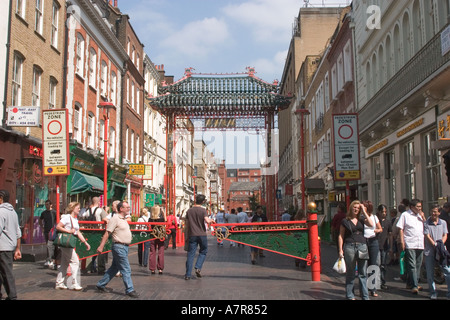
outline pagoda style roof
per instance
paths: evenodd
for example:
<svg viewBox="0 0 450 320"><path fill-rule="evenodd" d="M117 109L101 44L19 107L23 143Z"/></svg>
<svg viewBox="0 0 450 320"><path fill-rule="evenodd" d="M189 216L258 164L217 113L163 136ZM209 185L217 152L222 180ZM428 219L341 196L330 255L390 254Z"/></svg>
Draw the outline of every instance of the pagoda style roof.
<svg viewBox="0 0 450 320"><path fill-rule="evenodd" d="M291 98L280 95L277 81L271 84L256 77L253 68L247 68L248 72L243 74L194 74L191 69L186 69L185 77L171 85L164 85L159 88L159 97L149 98L150 104L164 114L173 114L180 116L198 118L225 118L248 117L260 117L270 112L277 112L285 109L289 106Z"/></svg>

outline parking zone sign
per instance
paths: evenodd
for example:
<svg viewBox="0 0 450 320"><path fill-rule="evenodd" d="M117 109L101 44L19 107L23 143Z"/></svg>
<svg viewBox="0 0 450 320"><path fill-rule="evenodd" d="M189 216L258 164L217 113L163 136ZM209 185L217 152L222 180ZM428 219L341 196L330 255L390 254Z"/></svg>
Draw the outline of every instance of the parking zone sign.
<svg viewBox="0 0 450 320"><path fill-rule="evenodd" d="M68 129L68 116L67 109L51 109L51 110L42 110L42 122L43 146L44 154L43 161L44 175L51 176L66 175L70 175L69 156Z"/></svg>
<svg viewBox="0 0 450 320"><path fill-rule="evenodd" d="M333 119L334 145L334 155L335 181L356 180L360 180L361 177L360 166L359 129L358 124L358 114L334 114Z"/></svg>

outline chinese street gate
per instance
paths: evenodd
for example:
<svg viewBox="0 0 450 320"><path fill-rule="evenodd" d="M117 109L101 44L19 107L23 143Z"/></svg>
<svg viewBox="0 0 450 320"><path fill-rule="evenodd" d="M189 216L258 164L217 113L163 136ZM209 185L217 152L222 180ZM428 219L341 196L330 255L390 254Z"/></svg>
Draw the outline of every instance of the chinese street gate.
<svg viewBox="0 0 450 320"><path fill-rule="evenodd" d="M213 75L193 74L191 69L186 69L185 77L175 83L160 87L159 96L154 98L148 98L152 104L167 120L166 133L166 212L175 212L176 205L175 166L175 153L176 135L197 130L265 130L267 163L263 169L263 177L265 174L265 188L267 215L269 221L273 220L276 207L275 202L276 178L278 154L272 149L273 131L275 127L275 115L289 106L291 98L279 95L278 82L270 84L256 77L254 68L247 68L248 73L242 74ZM225 224L214 224L215 229L214 233L219 241L225 239L304 260L311 266L312 281L320 281L320 255L316 207L312 202L308 207L308 220L304 221L253 223L235 225ZM164 223L130 223L133 236L132 245L167 236ZM104 223L92 222L79 222L87 226L81 230L91 245L91 249L88 253L79 241L76 248L80 260L96 255L95 251L104 233ZM190 120L195 126L187 126L181 122ZM105 253L110 249L110 239L105 247ZM93 224L94 229L88 227ZM222 234L219 230L225 230Z"/></svg>

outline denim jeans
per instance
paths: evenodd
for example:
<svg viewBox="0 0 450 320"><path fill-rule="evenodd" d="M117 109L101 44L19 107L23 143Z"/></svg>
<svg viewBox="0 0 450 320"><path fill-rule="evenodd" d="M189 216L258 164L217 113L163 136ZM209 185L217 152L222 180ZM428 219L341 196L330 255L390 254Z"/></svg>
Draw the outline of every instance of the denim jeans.
<svg viewBox="0 0 450 320"><path fill-rule="evenodd" d="M196 261L195 266L196 269L202 269L203 264L206 258L207 250L208 252L207 243L207 236L189 236L189 243L187 255L186 268L186 272L185 277L191 277L192 270L194 262L195 254L196 254L197 246L200 246L199 254Z"/></svg>
<svg viewBox="0 0 450 320"><path fill-rule="evenodd" d="M110 268L106 272L101 280L97 284L98 287L104 288L115 276L120 270L125 287L125 293L127 294L134 291L133 283L131 277L131 268L129 263L128 254L128 246L122 244L112 243L112 250L113 260Z"/></svg>
<svg viewBox="0 0 450 320"><path fill-rule="evenodd" d="M430 252L429 256L425 256L425 264L427 276L428 285L429 285L430 296L435 295L436 295L436 288L434 280L434 269L436 261L435 260L435 256L434 252ZM441 269L445 277L445 279L447 286L447 298L450 298L450 267L448 266L441 266Z"/></svg>
<svg viewBox="0 0 450 320"><path fill-rule="evenodd" d="M374 238L370 238L366 240L368 241L367 242L369 254L368 266L374 265L379 266L380 266L380 255L379 244L378 239ZM374 293L376 292L376 289L371 289L370 291ZM369 277L373 274L369 274L367 276Z"/></svg>
<svg viewBox="0 0 450 320"><path fill-rule="evenodd" d="M422 263L423 257L423 249L405 249L405 267L407 275L407 285L413 288L418 288L418 284L420 275L420 271Z"/></svg>
<svg viewBox="0 0 450 320"><path fill-rule="evenodd" d="M356 267L357 267L359 283L359 289L361 296L363 300L369 300L369 297L367 285L367 266L368 260L359 259L357 255L358 249L367 250L367 244L359 243L345 243L344 246L344 257L346 265L347 272L346 273L346 299L354 299L354 283L356 276Z"/></svg>

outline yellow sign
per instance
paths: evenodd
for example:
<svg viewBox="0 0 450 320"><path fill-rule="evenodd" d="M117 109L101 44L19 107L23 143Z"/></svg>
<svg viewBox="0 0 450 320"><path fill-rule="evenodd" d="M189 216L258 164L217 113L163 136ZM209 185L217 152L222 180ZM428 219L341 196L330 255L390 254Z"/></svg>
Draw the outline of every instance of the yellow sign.
<svg viewBox="0 0 450 320"><path fill-rule="evenodd" d="M144 175L145 173L145 165L143 164L130 164L129 166L129 170L128 174L133 175Z"/></svg>
<svg viewBox="0 0 450 320"><path fill-rule="evenodd" d="M68 167L66 166L48 166L44 167L44 172L46 172L46 175L50 176L55 175L68 175Z"/></svg>
<svg viewBox="0 0 450 320"><path fill-rule="evenodd" d="M346 171L342 170L340 171L336 171L336 177L337 177L341 180L359 180L361 179L359 170L352 170Z"/></svg>

